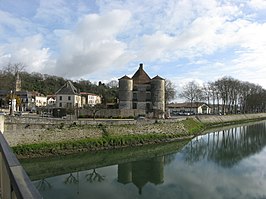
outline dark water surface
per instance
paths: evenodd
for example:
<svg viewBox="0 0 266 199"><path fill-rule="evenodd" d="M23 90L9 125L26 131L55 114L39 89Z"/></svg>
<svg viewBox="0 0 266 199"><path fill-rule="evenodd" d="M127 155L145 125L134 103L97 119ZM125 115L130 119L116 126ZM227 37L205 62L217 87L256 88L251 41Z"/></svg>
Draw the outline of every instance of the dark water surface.
<svg viewBox="0 0 266 199"><path fill-rule="evenodd" d="M246 199L259 199L266 198L266 122L261 122L244 126L236 127L225 130L221 130L197 137L190 141L185 141L178 143L171 143L162 145L119 150L94 153L87 153L76 155L54 158L27 160L22 161L23 166L33 180L35 185L46 199L132 199L140 198L147 199L172 199L176 198L185 199L229 199L233 198Z"/></svg>

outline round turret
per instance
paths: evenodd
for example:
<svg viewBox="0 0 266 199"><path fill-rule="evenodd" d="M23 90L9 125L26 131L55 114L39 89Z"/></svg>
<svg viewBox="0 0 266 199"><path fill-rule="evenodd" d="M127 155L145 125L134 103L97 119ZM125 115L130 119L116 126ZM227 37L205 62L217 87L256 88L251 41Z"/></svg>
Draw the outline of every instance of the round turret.
<svg viewBox="0 0 266 199"><path fill-rule="evenodd" d="M162 78L158 76L155 76L151 81L151 100L153 105L153 109L156 110L163 112L165 111L165 80Z"/></svg>
<svg viewBox="0 0 266 199"><path fill-rule="evenodd" d="M132 109L132 100L133 80L130 78L126 76L125 76L119 79L119 109Z"/></svg>

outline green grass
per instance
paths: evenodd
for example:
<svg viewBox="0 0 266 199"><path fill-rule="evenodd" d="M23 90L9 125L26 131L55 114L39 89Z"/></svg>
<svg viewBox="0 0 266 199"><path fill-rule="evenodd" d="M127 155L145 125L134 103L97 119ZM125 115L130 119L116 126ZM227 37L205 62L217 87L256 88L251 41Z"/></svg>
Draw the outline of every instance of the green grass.
<svg viewBox="0 0 266 199"><path fill-rule="evenodd" d="M136 134L116 135L112 135L109 131L108 133L108 129L104 124L96 126L102 130L102 136L99 138L88 138L77 140L71 140L59 142L49 143L42 143L34 144L20 145L13 147L13 152L20 157L43 156L47 156L59 154L63 154L76 153L80 151L88 151L109 149L118 148L122 148L130 146L137 146L151 144L167 142L173 141L182 138L186 138L189 136L195 135L199 133L204 129L204 125L198 121L190 118L185 120L178 123L186 128L186 132L166 133L150 133ZM161 125L159 124L153 124L156 125Z"/></svg>
<svg viewBox="0 0 266 199"><path fill-rule="evenodd" d="M195 120L191 118L188 118L185 120L181 122L183 123L185 128L187 129L189 134L194 134L199 133L204 130L205 127L206 126L197 120Z"/></svg>

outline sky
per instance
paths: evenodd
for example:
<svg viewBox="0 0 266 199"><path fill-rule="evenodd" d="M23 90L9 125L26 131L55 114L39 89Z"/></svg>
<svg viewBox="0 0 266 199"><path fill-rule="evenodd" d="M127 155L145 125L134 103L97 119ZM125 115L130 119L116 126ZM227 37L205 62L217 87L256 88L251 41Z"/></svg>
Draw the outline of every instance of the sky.
<svg viewBox="0 0 266 199"><path fill-rule="evenodd" d="M152 77L158 75L171 81L179 88L188 82L194 80L200 83L214 81L225 76L229 76L242 81L246 81L261 85L266 90L266 0L133 0L28 0L24 1L16 0L0 0L0 69L4 67L9 63L23 63L27 72L34 72L60 76L74 80L89 80L93 82L101 81L106 82L117 79L125 75L132 76L138 68L140 63L144 64L145 71Z"/></svg>

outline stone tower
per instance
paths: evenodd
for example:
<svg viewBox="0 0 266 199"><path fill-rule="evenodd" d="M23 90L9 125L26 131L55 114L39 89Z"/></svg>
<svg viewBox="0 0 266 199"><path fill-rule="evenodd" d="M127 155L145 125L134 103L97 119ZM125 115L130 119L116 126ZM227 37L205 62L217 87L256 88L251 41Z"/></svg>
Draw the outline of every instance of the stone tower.
<svg viewBox="0 0 266 199"><path fill-rule="evenodd" d="M21 78L20 80L19 72L16 73L15 87L15 91L21 91Z"/></svg>
<svg viewBox="0 0 266 199"><path fill-rule="evenodd" d="M157 76L151 79L147 73L143 70L143 64L139 64L139 68L131 78L125 76L119 79L119 109L132 109L145 110L146 114L150 115L150 117L153 112L153 117L160 118L164 117L165 107L165 81L162 77Z"/></svg>
<svg viewBox="0 0 266 199"><path fill-rule="evenodd" d="M133 88L133 80L127 76L126 75L119 79L119 109L132 109L132 100L133 92L132 94Z"/></svg>
<svg viewBox="0 0 266 199"><path fill-rule="evenodd" d="M159 76L158 75L152 79L151 82L151 99L153 107L153 111L154 110L156 115L159 116L156 114L162 114L165 110L165 80Z"/></svg>

